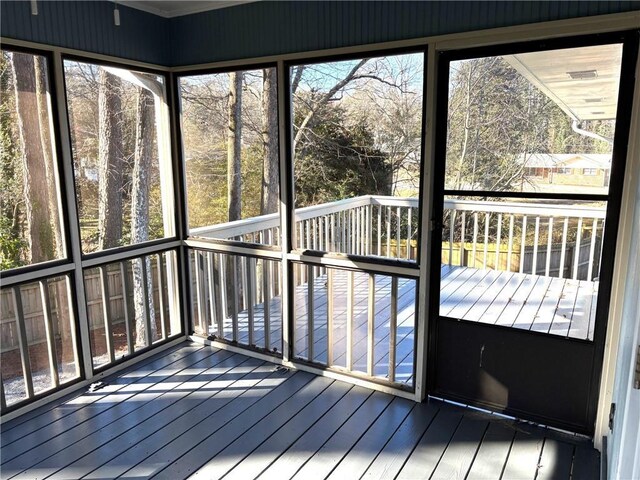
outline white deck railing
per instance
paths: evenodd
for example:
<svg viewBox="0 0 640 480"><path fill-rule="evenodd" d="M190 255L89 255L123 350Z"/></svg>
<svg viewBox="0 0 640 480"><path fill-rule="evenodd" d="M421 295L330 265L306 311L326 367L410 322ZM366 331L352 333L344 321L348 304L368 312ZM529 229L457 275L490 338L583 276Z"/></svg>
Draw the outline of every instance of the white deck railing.
<svg viewBox="0 0 640 480"><path fill-rule="evenodd" d="M442 263L572 278L592 280L598 276L606 210L602 207L515 202L494 202L446 199L444 203ZM296 249L416 260L419 217L418 216L418 199L367 195L335 202L297 209L295 213ZM279 236L279 214L273 214L223 224L192 229L190 234L197 237L229 239L277 245Z"/></svg>

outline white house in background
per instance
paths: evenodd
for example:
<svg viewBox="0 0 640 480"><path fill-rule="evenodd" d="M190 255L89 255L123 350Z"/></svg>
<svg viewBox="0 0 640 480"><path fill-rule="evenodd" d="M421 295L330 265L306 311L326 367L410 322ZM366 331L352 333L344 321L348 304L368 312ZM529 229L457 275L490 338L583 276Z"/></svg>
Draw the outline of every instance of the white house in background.
<svg viewBox="0 0 640 480"><path fill-rule="evenodd" d="M609 184L611 165L611 154L586 154L582 153L568 154L549 154L535 153L527 155L522 155L518 158L518 162L524 165L524 179L523 190L553 192L561 189L566 190L566 186L580 187L580 190L588 189L598 193L606 193Z"/></svg>

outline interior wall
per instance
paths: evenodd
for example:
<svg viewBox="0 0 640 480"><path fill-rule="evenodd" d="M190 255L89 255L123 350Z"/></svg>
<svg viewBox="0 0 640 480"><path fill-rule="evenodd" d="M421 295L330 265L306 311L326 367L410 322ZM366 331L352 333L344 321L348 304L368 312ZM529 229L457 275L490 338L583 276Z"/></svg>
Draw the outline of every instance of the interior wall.
<svg viewBox="0 0 640 480"><path fill-rule="evenodd" d="M167 34L169 27L169 20L146 12L119 5L121 26L114 26L114 3L105 1L37 1L38 15L32 15L30 1L1 1L0 33L4 37L113 56L133 60L167 66L170 64L169 41Z"/></svg>
<svg viewBox="0 0 640 480"><path fill-rule="evenodd" d="M168 19L119 4L121 25L116 27L113 20L114 3L109 1L37 1L39 15L32 15L29 0L1 1L0 34L5 37L96 53L167 66L177 66L366 44L556 20L640 10L640 2L626 1L523 2L513 1L423 1L287 1L261 1Z"/></svg>
<svg viewBox="0 0 640 480"><path fill-rule="evenodd" d="M252 3L175 18L171 20L171 63L175 66L316 50L399 40L570 18L640 10L640 2L620 1L528 2L500 1L406 1L316 1L288 2L259 1Z"/></svg>

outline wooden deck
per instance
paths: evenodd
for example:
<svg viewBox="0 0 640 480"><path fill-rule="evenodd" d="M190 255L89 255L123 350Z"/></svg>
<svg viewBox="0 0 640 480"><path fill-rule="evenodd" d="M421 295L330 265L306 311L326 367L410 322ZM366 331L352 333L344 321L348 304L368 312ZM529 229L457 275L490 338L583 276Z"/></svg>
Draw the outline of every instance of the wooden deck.
<svg viewBox="0 0 640 480"><path fill-rule="evenodd" d="M447 317L510 327L580 339L593 339L598 283L525 274L442 265L441 272L440 314ZM411 384L413 376L416 282L411 279L398 279L395 354L395 382ZM373 377L388 378L390 369L389 351L393 345L391 323L391 277L377 274L375 286L374 357ZM354 301L353 339L352 350L354 371L367 372L367 315L370 292L368 284L369 274L356 272L353 279ZM333 319L333 365L346 368L345 358L347 353L347 271L334 270ZM313 281L313 361L327 365L328 339L327 332L328 291L326 274L320 274ZM296 288L294 301L296 315L294 336L296 356L309 360L308 283L303 283ZM275 297L269 302L271 346L280 349L281 327L281 297ZM264 341L264 304L254 306L254 326L253 343L260 346ZM248 311L244 310L238 314L238 342L249 345L249 328ZM232 320L228 317L225 322L225 332L232 332Z"/></svg>
<svg viewBox="0 0 640 480"><path fill-rule="evenodd" d="M92 393L81 391L2 425L1 478L56 478L60 479L163 478L174 480L193 476L197 478L262 479L378 478L561 479L598 479L599 455L584 439L431 399L421 404L311 374L277 369L274 365L215 348L184 343L103 381L105 387Z"/></svg>
<svg viewBox="0 0 640 480"><path fill-rule="evenodd" d="M593 340L598 282L582 281L526 274L477 269L466 267L451 267L443 265L440 299L440 315L453 318L493 324L574 338Z"/></svg>

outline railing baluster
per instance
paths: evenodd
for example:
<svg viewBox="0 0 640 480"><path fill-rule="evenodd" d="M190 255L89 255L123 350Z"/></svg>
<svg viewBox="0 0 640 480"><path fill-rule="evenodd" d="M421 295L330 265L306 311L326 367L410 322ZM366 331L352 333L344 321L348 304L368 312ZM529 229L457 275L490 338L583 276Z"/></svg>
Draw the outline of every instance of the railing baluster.
<svg viewBox="0 0 640 480"><path fill-rule="evenodd" d="M313 218L313 250L322 250L322 244L321 246L322 238L322 223L320 217ZM322 274L322 267L316 267L312 270L315 272L315 276L312 278L316 278Z"/></svg>
<svg viewBox="0 0 640 480"><path fill-rule="evenodd" d="M52 313L48 289L48 284L46 280L40 280L39 283L41 299L42 304L46 338L47 340L47 349L52 385L55 388L59 386L59 381L55 342L55 337L52 319Z"/></svg>
<svg viewBox="0 0 640 480"><path fill-rule="evenodd" d="M366 219L366 228L367 228L365 245L366 249L366 255L371 255L371 244L373 240L372 231L372 205L370 204L365 207Z"/></svg>
<svg viewBox="0 0 640 480"><path fill-rule="evenodd" d="M412 226L412 216L411 207L407 207L407 238L406 255L406 259L411 259L411 248Z"/></svg>
<svg viewBox="0 0 640 480"><path fill-rule="evenodd" d="M330 366L333 364L333 324L334 300L333 296L334 288L334 280L333 269L327 267L327 365Z"/></svg>
<svg viewBox="0 0 640 480"><path fill-rule="evenodd" d="M512 214L510 215L509 230L508 246L507 261L507 271L511 271L511 264L513 248L514 226L514 215Z"/></svg>
<svg viewBox="0 0 640 480"><path fill-rule="evenodd" d="M264 295L263 302L264 336L264 345L265 349L269 350L271 349L270 332L271 327L270 324L270 302L269 287L268 283L270 266L271 262L263 259L262 262L263 291Z"/></svg>
<svg viewBox="0 0 640 480"><path fill-rule="evenodd" d="M496 244L496 250L494 270L500 270L500 262L499 264L500 256L501 241L502 225L502 214L498 213L497 223Z"/></svg>
<svg viewBox="0 0 640 480"><path fill-rule="evenodd" d="M593 269L595 258L595 254L596 236L598 225L598 219L594 217L593 223L590 248L588 272L586 280L592 281Z"/></svg>
<svg viewBox="0 0 640 480"><path fill-rule="evenodd" d="M163 254L159 253L157 256L157 268L158 290L159 308L162 339L168 338L170 329L169 320L165 312L164 292L165 288L163 274L164 267ZM209 274L209 284L211 284L211 277ZM213 304L213 297L211 301ZM212 320L213 322L213 315Z"/></svg>
<svg viewBox="0 0 640 480"><path fill-rule="evenodd" d="M386 240L387 244L387 257L391 257L391 207L387 207L386 212L386 226L387 236Z"/></svg>
<svg viewBox="0 0 640 480"><path fill-rule="evenodd" d="M340 214L339 212L336 214L332 212L330 220L331 226L331 252L341 252L341 244L340 237L341 239L340 224Z"/></svg>
<svg viewBox="0 0 640 480"><path fill-rule="evenodd" d="M465 236L466 224L466 211L462 212L461 230L461 234L460 257L460 266L464 266L466 262L465 261Z"/></svg>
<svg viewBox="0 0 640 480"><path fill-rule="evenodd" d="M575 253L573 271L573 279L576 280L578 276L579 261L580 255L580 248L582 233L582 227L583 219L581 216L578 221L575 246Z"/></svg>
<svg viewBox="0 0 640 480"><path fill-rule="evenodd" d="M545 276L550 276L550 266L552 250L553 228L554 221L554 217L549 217L548 228L547 252L546 258L545 271Z"/></svg>
<svg viewBox="0 0 640 480"><path fill-rule="evenodd" d="M472 255L472 262L471 267L475 269L476 261L477 244L478 228L479 228L478 223L478 212L474 212L473 215L474 226L473 227L473 232Z"/></svg>
<svg viewBox="0 0 640 480"><path fill-rule="evenodd" d="M374 373L374 353L375 343L374 339L375 323L375 274L369 274L368 309L367 334L367 374L372 377Z"/></svg>
<svg viewBox="0 0 640 480"><path fill-rule="evenodd" d="M236 255L231 255L232 273L232 279L231 288L233 288L232 299L231 311L232 327L232 340L236 343L238 340L238 331L239 327L238 322L238 307L239 303L238 290L238 278L237 280L238 272L238 259Z"/></svg>
<svg viewBox="0 0 640 480"><path fill-rule="evenodd" d="M351 226L350 235L353 237L351 253L356 255L358 252L358 221L357 208L349 210L351 221Z"/></svg>
<svg viewBox="0 0 640 480"><path fill-rule="evenodd" d="M347 212L340 212L340 220L341 242L341 252L345 253L349 253L349 246L347 242L349 237L347 235L347 231L348 227L347 222Z"/></svg>
<svg viewBox="0 0 640 480"><path fill-rule="evenodd" d="M455 224L456 211L452 209L453 210L449 210L449 246L448 265L450 266L452 265L453 247L454 240Z"/></svg>
<svg viewBox="0 0 640 480"><path fill-rule="evenodd" d="M103 303L103 319L105 331L104 333L105 337L106 350L109 356L109 363L113 362L115 359L111 321L111 313L110 298L108 280L108 274L106 266L99 267L101 287L101 291Z"/></svg>
<svg viewBox="0 0 640 480"><path fill-rule="evenodd" d="M255 346L254 336L255 326L254 293L255 295L255 270L254 266L255 258L248 257L245 263L246 267L245 274L247 278L247 292L246 292L248 316L248 345Z"/></svg>
<svg viewBox="0 0 640 480"><path fill-rule="evenodd" d="M325 251L332 251L331 246L331 238L330 227L331 225L329 216L324 216L324 227L325 232L324 243L324 247Z"/></svg>
<svg viewBox="0 0 640 480"><path fill-rule="evenodd" d="M532 274L537 275L537 262L539 237L539 233L540 217L536 216L535 224L534 239L534 243L532 267Z"/></svg>
<svg viewBox="0 0 640 480"><path fill-rule="evenodd" d="M125 319L125 327L127 339L127 344L128 354L134 353L134 340L133 335L134 331L133 324L133 319L135 314L131 312L130 305L128 299L129 285L127 268L126 264L123 260L120 264L121 283L123 294L123 308Z"/></svg>
<svg viewBox="0 0 640 480"><path fill-rule="evenodd" d="M397 206L396 213L396 251L395 258L400 258L401 256L401 247L400 243L401 237L401 208Z"/></svg>
<svg viewBox="0 0 640 480"><path fill-rule="evenodd" d="M395 382L396 360L397 326L397 315L398 293L398 277L391 277L390 318L389 347L389 381Z"/></svg>
<svg viewBox="0 0 640 480"><path fill-rule="evenodd" d="M485 213L485 218L484 241L483 264L483 269L486 269L487 265L488 255L489 233L489 231L490 213Z"/></svg>
<svg viewBox="0 0 640 480"><path fill-rule="evenodd" d="M377 209L377 255L380 256L382 255L381 246L381 241L382 237L381 233L382 225L382 206L378 204Z"/></svg>
<svg viewBox="0 0 640 480"><path fill-rule="evenodd" d="M34 395L34 392L28 348L28 343L24 321L24 314L20 289L19 285L12 288L13 295L15 319L21 359L25 387L26 397L31 399Z"/></svg>
<svg viewBox="0 0 640 480"><path fill-rule="evenodd" d="M241 280L242 288L240 300L240 311L247 310L248 306L247 292L248 290L248 278L246 274L246 270L247 258L243 256L239 258L240 265L239 267L241 270Z"/></svg>
<svg viewBox="0 0 640 480"><path fill-rule="evenodd" d="M367 249L367 242L368 244L367 233L368 230L367 225L367 207L360 207L361 225L361 235L360 233L361 242L360 255L366 255Z"/></svg>
<svg viewBox="0 0 640 480"><path fill-rule="evenodd" d="M346 329L347 327L346 338L346 366L347 370L352 371L353 369L353 332L354 324L353 320L354 312L354 275L353 271L347 271L347 289L346 293L347 299L347 322Z"/></svg>
<svg viewBox="0 0 640 480"><path fill-rule="evenodd" d="M194 264L196 287L196 305L198 313L198 323L203 334L205 330L204 327L205 322L204 321L205 314L204 313L203 285L203 280L202 273L200 268L201 258L201 254L199 250L194 250Z"/></svg>
<svg viewBox="0 0 640 480"><path fill-rule="evenodd" d="M565 263L566 257L567 242L568 230L568 217L565 217L563 224L563 232L562 239L561 254L559 272L558 278L564 278Z"/></svg>
<svg viewBox="0 0 640 480"><path fill-rule="evenodd" d="M215 312L217 336L224 339L224 319L226 315L226 296L222 286L223 270L223 259L222 254L213 253L213 266L214 270L212 278L214 285L215 306L216 308Z"/></svg>
<svg viewBox="0 0 640 480"><path fill-rule="evenodd" d="M361 256L362 252L362 211L361 207L357 207L355 212L356 218L356 254Z"/></svg>
<svg viewBox="0 0 640 480"><path fill-rule="evenodd" d="M524 215L523 218L522 228L521 245L520 264L519 269L519 273L523 273L526 242L527 219L527 215Z"/></svg>
<svg viewBox="0 0 640 480"><path fill-rule="evenodd" d="M150 273L147 268L147 257L140 257L139 261L141 262L142 268L143 296L144 300L145 320L145 328L146 332L147 346L151 346L153 342L153 334L151 320L150 300L150 296L153 292L149 292L149 286L148 282Z"/></svg>
<svg viewBox="0 0 640 480"><path fill-rule="evenodd" d="M307 283L307 321L308 319L307 328L307 359L312 362L314 358L314 353L313 349L314 343L314 281L312 280ZM308 271L309 276L311 276L313 266L310 264L306 266Z"/></svg>
<svg viewBox="0 0 640 480"><path fill-rule="evenodd" d="M207 272L206 276L208 289L208 295L209 317L210 321L207 322L207 328L204 334L209 336L217 323L216 312L215 290L214 279L213 252L206 252L206 258ZM163 339L166 328L163 326Z"/></svg>

